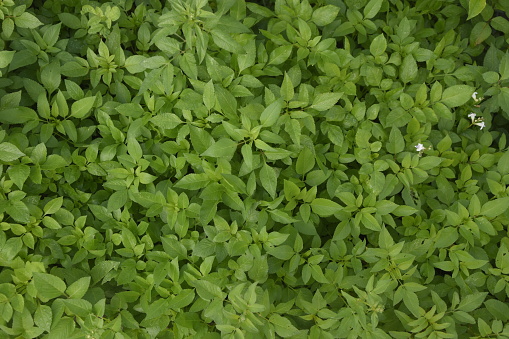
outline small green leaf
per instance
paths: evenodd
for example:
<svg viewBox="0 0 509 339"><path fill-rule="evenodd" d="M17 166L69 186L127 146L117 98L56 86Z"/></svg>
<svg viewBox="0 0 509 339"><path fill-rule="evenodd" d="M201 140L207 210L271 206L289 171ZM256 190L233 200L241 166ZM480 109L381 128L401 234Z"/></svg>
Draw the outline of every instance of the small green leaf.
<svg viewBox="0 0 509 339"><path fill-rule="evenodd" d="M283 105L283 104L282 100L276 100L264 109L260 116L260 120L261 124L265 127L269 127L276 123L276 122L280 116Z"/></svg>
<svg viewBox="0 0 509 339"><path fill-rule="evenodd" d="M225 157L232 157L237 148L238 143L230 139L226 138L222 138L216 142L209 147L206 151L201 154L203 156L216 157L214 158Z"/></svg>
<svg viewBox="0 0 509 339"><path fill-rule="evenodd" d="M309 108L315 109L319 111L325 111L333 107L339 100L342 96L342 93L319 93L314 99L312 104Z"/></svg>
<svg viewBox="0 0 509 339"><path fill-rule="evenodd" d="M16 107L18 108L13 108L2 110L0 110L0 123L11 124L22 124L26 123L30 121L34 121L38 120L38 116L36 112L32 109L27 107Z"/></svg>
<svg viewBox="0 0 509 339"><path fill-rule="evenodd" d="M300 152L296 162L295 169L295 170L298 174L303 175L310 171L314 168L315 164L315 156L313 153L308 147L304 147L301 152Z"/></svg>
<svg viewBox="0 0 509 339"><path fill-rule="evenodd" d="M95 96L91 97L87 97L79 100L73 103L71 107L71 116L75 118L81 119L85 117L90 111L93 108L96 98Z"/></svg>
<svg viewBox="0 0 509 339"><path fill-rule="evenodd" d="M417 77L418 71L418 67L415 59L412 54L408 54L403 60L403 61L400 67L400 77L403 82L404 83L408 83L415 79Z"/></svg>
<svg viewBox="0 0 509 339"><path fill-rule="evenodd" d="M191 190L195 190L203 188L207 186L210 182L210 178L205 174L198 174L190 173L192 174L188 174L182 178L176 183L174 187L179 188L181 188Z"/></svg>
<svg viewBox="0 0 509 339"><path fill-rule="evenodd" d="M60 278L54 275L49 274L45 273L34 272L33 274L34 284L39 296L45 299L52 299L63 295L66 289L66 285L64 281Z"/></svg>
<svg viewBox="0 0 509 339"><path fill-rule="evenodd" d="M380 34L373 39L370 45L370 51L373 56L378 56L382 55L385 51L387 47L387 42L385 37L384 34Z"/></svg>
<svg viewBox="0 0 509 339"><path fill-rule="evenodd" d="M333 22L334 20L337 16L340 8L336 6L332 5L326 5L324 6L319 8L313 11L312 17L312 21L318 26L325 26Z"/></svg>
<svg viewBox="0 0 509 339"><path fill-rule="evenodd" d="M263 188L267 191L272 198L275 199L276 195L277 177L276 172L272 167L265 163L261 168L259 177Z"/></svg>
<svg viewBox="0 0 509 339"><path fill-rule="evenodd" d="M38 27L43 24L39 19L32 14L28 13L29 12L24 12L19 16L14 18L16 26L22 28L29 28L34 29Z"/></svg>
<svg viewBox="0 0 509 339"><path fill-rule="evenodd" d="M366 19L370 19L376 16L380 10L381 7L383 3L383 0L370 0L366 6L363 11L364 17Z"/></svg>
<svg viewBox="0 0 509 339"><path fill-rule="evenodd" d="M15 51L0 51L0 68L4 68L8 66L14 57Z"/></svg>
<svg viewBox="0 0 509 339"><path fill-rule="evenodd" d="M195 297L195 293L194 290L190 289L185 289L181 291L178 294L170 300L168 304L168 308L176 310L184 307L187 306L192 303Z"/></svg>
<svg viewBox="0 0 509 339"><path fill-rule="evenodd" d="M61 207L63 203L63 197L59 197L49 201L44 207L44 213L47 215L56 213Z"/></svg>
<svg viewBox="0 0 509 339"><path fill-rule="evenodd" d="M486 292L479 292L475 293L467 294L461 301L457 309L466 312L471 312L479 308L480 305L482 304L486 297L488 293Z"/></svg>
<svg viewBox="0 0 509 339"><path fill-rule="evenodd" d="M274 328L277 334L282 337L285 338L293 336L299 333L298 329L286 318L283 317L278 314L275 313L270 316L269 321L270 323L274 325Z"/></svg>
<svg viewBox="0 0 509 339"><path fill-rule="evenodd" d="M16 146L8 142L4 142L0 143L0 161L7 162L11 162L25 155L24 153L19 150Z"/></svg>
<svg viewBox="0 0 509 339"><path fill-rule="evenodd" d="M509 206L509 197L502 197L504 198L500 198L486 202L481 208L481 210L480 214L489 218L494 218L503 213L507 210L507 206Z"/></svg>
<svg viewBox="0 0 509 339"><path fill-rule="evenodd" d="M469 0L468 7L468 15L467 20L469 20L481 13L484 8L485 8L486 4L486 0Z"/></svg>
<svg viewBox="0 0 509 339"><path fill-rule="evenodd" d="M173 129L178 126L182 123L182 120L176 115L172 113L163 113L157 115L150 119L151 122L158 127L162 129L166 129L170 130Z"/></svg>
<svg viewBox="0 0 509 339"><path fill-rule="evenodd" d="M88 277L83 277L79 279L73 283L67 288L66 293L67 294L69 298L76 299L80 299L85 295L88 290L90 283L91 277L86 276Z"/></svg>
<svg viewBox="0 0 509 339"><path fill-rule="evenodd" d="M286 61L290 57L292 50L292 45L285 45L275 48L270 54L269 60L269 65L279 65Z"/></svg>
<svg viewBox="0 0 509 339"><path fill-rule="evenodd" d="M328 199L320 198L316 198L310 204L313 212L320 216L325 217L327 217L337 213L342 210L342 208L339 204Z"/></svg>
<svg viewBox="0 0 509 339"><path fill-rule="evenodd" d="M473 87L465 85L455 85L444 89L441 100L442 103L451 108L460 106L466 103L471 97L474 91Z"/></svg>

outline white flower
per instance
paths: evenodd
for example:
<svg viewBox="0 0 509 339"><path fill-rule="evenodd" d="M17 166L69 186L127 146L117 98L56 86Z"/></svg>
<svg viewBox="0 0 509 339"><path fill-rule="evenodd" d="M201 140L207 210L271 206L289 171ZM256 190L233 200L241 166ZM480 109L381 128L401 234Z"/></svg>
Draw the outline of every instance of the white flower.
<svg viewBox="0 0 509 339"><path fill-rule="evenodd" d="M420 143L415 146L416 150L416 151L421 152L425 150L426 150L426 149L423 144Z"/></svg>
<svg viewBox="0 0 509 339"><path fill-rule="evenodd" d="M476 113L472 112L469 114L468 113L468 117L471 118L471 119L473 123L476 117Z"/></svg>
<svg viewBox="0 0 509 339"><path fill-rule="evenodd" d="M478 101L480 99L477 99L477 96L478 92L474 92L472 95L472 99L473 97L474 101Z"/></svg>
<svg viewBox="0 0 509 339"><path fill-rule="evenodd" d="M476 123L473 124L479 126L481 131L485 126L485 122L483 121Z"/></svg>

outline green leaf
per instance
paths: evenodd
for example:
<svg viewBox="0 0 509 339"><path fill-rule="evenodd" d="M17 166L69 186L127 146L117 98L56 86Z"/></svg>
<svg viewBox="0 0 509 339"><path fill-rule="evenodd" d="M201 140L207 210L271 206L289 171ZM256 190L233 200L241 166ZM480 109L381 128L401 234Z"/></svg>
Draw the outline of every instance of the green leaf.
<svg viewBox="0 0 509 339"><path fill-rule="evenodd" d="M304 147L301 152L300 152L296 162L295 169L295 170L298 174L303 175L310 171L314 168L315 164L315 156L313 153L308 147Z"/></svg>
<svg viewBox="0 0 509 339"><path fill-rule="evenodd" d="M47 332L49 332L51 328L53 315L51 307L50 307L46 305L39 305L36 310L34 316L34 323L40 328Z"/></svg>
<svg viewBox="0 0 509 339"><path fill-rule="evenodd" d="M383 55L387 47L387 42L385 37L384 34L380 34L373 39L370 45L370 51L373 56L378 56Z"/></svg>
<svg viewBox="0 0 509 339"><path fill-rule="evenodd" d="M67 294L69 298L76 299L80 299L85 295L88 290L90 283L91 277L86 276L88 277L83 277L79 279L73 283L67 288L66 293Z"/></svg>
<svg viewBox="0 0 509 339"><path fill-rule="evenodd" d="M30 212L27 206L21 201L10 201L8 205L4 208L9 215L11 217L16 221L22 223L26 223L30 222Z"/></svg>
<svg viewBox="0 0 509 339"><path fill-rule="evenodd" d="M342 93L321 93L316 96L315 97L312 104L309 108L315 109L319 111L325 111L333 107L339 100L342 96Z"/></svg>
<svg viewBox="0 0 509 339"><path fill-rule="evenodd" d="M364 17L366 19L370 19L376 16L380 10L381 7L383 3L383 0L370 0L366 6L363 11Z"/></svg>
<svg viewBox="0 0 509 339"><path fill-rule="evenodd" d="M282 100L276 100L264 109L260 116L260 121L263 127L269 127L276 123L278 119L280 116L283 105L283 104Z"/></svg>
<svg viewBox="0 0 509 339"><path fill-rule="evenodd" d="M292 45L285 45L276 48L270 53L269 60L269 65L279 65L286 61L290 57L292 50Z"/></svg>
<svg viewBox="0 0 509 339"><path fill-rule="evenodd" d="M0 51L0 68L4 68L8 66L14 57L15 51Z"/></svg>
<svg viewBox="0 0 509 339"><path fill-rule="evenodd" d="M327 217L337 213L342 210L342 208L339 204L328 199L320 198L316 198L310 204L313 212L318 215L323 217Z"/></svg>
<svg viewBox="0 0 509 339"><path fill-rule="evenodd" d="M182 178L176 183L174 187L179 188L181 188L191 190L197 190L206 187L210 182L210 178L205 174L196 174L190 173L192 174L188 174Z"/></svg>
<svg viewBox="0 0 509 339"><path fill-rule="evenodd" d="M80 317L84 317L89 316L92 312L92 305L89 301L81 299L59 299L62 300L65 306L70 312L71 313Z"/></svg>
<svg viewBox="0 0 509 339"><path fill-rule="evenodd" d="M56 213L61 207L63 203L63 197L59 197L49 201L44 207L44 213L47 215Z"/></svg>
<svg viewBox="0 0 509 339"><path fill-rule="evenodd" d="M272 167L265 163L262 167L260 171L259 177L263 188L267 191L272 198L273 199L275 199L276 195L277 177L276 172Z"/></svg>
<svg viewBox="0 0 509 339"><path fill-rule="evenodd" d="M38 115L34 110L27 107L16 107L18 108L13 108L2 110L0 112L0 123L11 124L22 124L26 123L30 121L34 121L38 120Z"/></svg>
<svg viewBox="0 0 509 339"><path fill-rule="evenodd" d="M195 287L198 294L202 299L207 300L211 300L217 298L223 299L223 293L218 285L212 283L206 280L195 280L190 283L190 284Z"/></svg>
<svg viewBox="0 0 509 339"><path fill-rule="evenodd" d="M148 320L160 317L165 314L165 313L168 309L168 303L169 303L168 299L158 299L149 305L146 314L145 320Z"/></svg>
<svg viewBox="0 0 509 339"><path fill-rule="evenodd" d="M507 210L507 206L509 206L509 197L502 197L504 198L500 198L486 202L481 208L481 210L480 214L489 218L494 218L503 213Z"/></svg>
<svg viewBox="0 0 509 339"><path fill-rule="evenodd" d="M468 7L468 15L467 20L469 20L476 16L482 12L486 5L486 0L469 0Z"/></svg>
<svg viewBox="0 0 509 339"><path fill-rule="evenodd" d="M400 78L405 84L410 82L416 78L418 73L418 69L416 61L412 54L408 54L403 60L403 61L400 67ZM372 0L370 1L374 1L376 0Z"/></svg>
<svg viewBox="0 0 509 339"><path fill-rule="evenodd" d="M278 314L274 313L269 318L269 322L274 325L275 330L278 335L284 338L290 337L298 334L299 332L297 328L286 318L283 317Z"/></svg>
<svg viewBox="0 0 509 339"><path fill-rule="evenodd" d="M127 202L128 198L127 188L123 190L117 191L112 194L108 200L107 208L108 212L111 212L121 208L124 207Z"/></svg>
<svg viewBox="0 0 509 339"><path fill-rule="evenodd" d="M234 40L230 34L220 29L212 29L210 32L213 40L216 45L222 49L235 54L241 54L245 53L244 49L238 42Z"/></svg>
<svg viewBox="0 0 509 339"><path fill-rule="evenodd" d="M210 80L204 87L203 97L203 101L206 107L210 112L215 105L216 100L215 95L215 91L214 86L212 80Z"/></svg>
<svg viewBox="0 0 509 339"><path fill-rule="evenodd" d="M455 85L445 89L443 92L442 97L440 101L447 106L451 108L460 106L466 103L471 97L474 91L473 87L465 85Z"/></svg>
<svg viewBox="0 0 509 339"><path fill-rule="evenodd" d="M457 308L458 310L466 312L471 312L479 308L479 307L483 302L488 294L487 292L479 292L475 293L467 294L461 301Z"/></svg>
<svg viewBox="0 0 509 339"><path fill-rule="evenodd" d="M497 319L504 321L508 321L509 319L509 305L506 303L496 299L490 299L486 301L485 300L484 304L489 312Z"/></svg>
<svg viewBox="0 0 509 339"><path fill-rule="evenodd" d="M33 276L35 288L39 296L45 299L52 299L63 295L66 289L66 285L64 281L57 276L45 273L34 272Z"/></svg>
<svg viewBox="0 0 509 339"><path fill-rule="evenodd" d="M393 126L389 135L389 141L386 146L387 151L391 153L396 155L403 151L405 147L405 141L401 132L399 128L394 127Z"/></svg>
<svg viewBox="0 0 509 339"><path fill-rule="evenodd" d="M71 109L71 116L75 118L81 119L85 117L90 111L93 108L96 98L95 96L91 97L87 97L77 101L72 104Z"/></svg>
<svg viewBox="0 0 509 339"><path fill-rule="evenodd" d="M43 24L39 19L32 14L28 13L29 12L24 12L19 16L14 18L16 26L22 28L29 28L34 29L38 27Z"/></svg>
<svg viewBox="0 0 509 339"><path fill-rule="evenodd" d="M334 20L337 16L340 8L336 6L332 5L326 5L324 6L314 10L312 15L312 19L311 20L318 26L325 26L333 22Z"/></svg>
<svg viewBox="0 0 509 339"><path fill-rule="evenodd" d="M203 156L216 157L214 158L225 157L232 157L236 150L238 145L238 143L230 139L226 138L222 138L216 142L209 147L206 151L201 154Z"/></svg>
<svg viewBox="0 0 509 339"><path fill-rule="evenodd" d="M195 297L195 293L194 290L190 289L185 289L181 291L169 301L167 307L175 310L183 308L187 306L193 302Z"/></svg>
<svg viewBox="0 0 509 339"><path fill-rule="evenodd" d="M4 142L0 143L0 161L7 162L11 162L25 155L24 153L19 150L16 146L8 142Z"/></svg>
<svg viewBox="0 0 509 339"><path fill-rule="evenodd" d="M16 165L11 165L7 170L7 175L8 173L10 179L17 185L19 189L22 189L24 184L28 178L30 174L30 167L27 165L20 164Z"/></svg>
<svg viewBox="0 0 509 339"><path fill-rule="evenodd" d="M285 72L283 81L280 92L281 96L284 100L288 102L289 101L294 97L294 87L292 83L292 81L289 75Z"/></svg>
<svg viewBox="0 0 509 339"><path fill-rule="evenodd" d="M161 113L163 114L159 114L149 120L153 123L153 124L162 129L169 129L169 130L173 129L178 126L182 123L182 120L176 115L172 113Z"/></svg>

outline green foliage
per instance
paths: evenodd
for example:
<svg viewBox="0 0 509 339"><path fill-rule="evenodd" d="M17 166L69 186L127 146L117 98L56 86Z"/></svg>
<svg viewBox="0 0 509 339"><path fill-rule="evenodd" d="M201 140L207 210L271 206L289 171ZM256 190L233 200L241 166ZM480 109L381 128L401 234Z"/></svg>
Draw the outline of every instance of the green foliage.
<svg viewBox="0 0 509 339"><path fill-rule="evenodd" d="M509 4L502 0L431 1L427 0L280 0L272 1L220 0L0 1L0 338L509 338L509 189L509 151L507 145L509 110Z"/></svg>

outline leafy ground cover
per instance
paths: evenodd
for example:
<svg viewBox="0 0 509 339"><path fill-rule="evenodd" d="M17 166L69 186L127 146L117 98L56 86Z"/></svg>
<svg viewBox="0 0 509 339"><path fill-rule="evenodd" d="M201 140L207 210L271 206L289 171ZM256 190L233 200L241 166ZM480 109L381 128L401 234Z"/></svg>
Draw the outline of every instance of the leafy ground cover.
<svg viewBox="0 0 509 339"><path fill-rule="evenodd" d="M242 0L117 0L100 2L84 0L2 0L0 8L0 338L509 338L509 195L509 155L507 144L509 109L509 3L504 0L286 0L250 2Z"/></svg>

